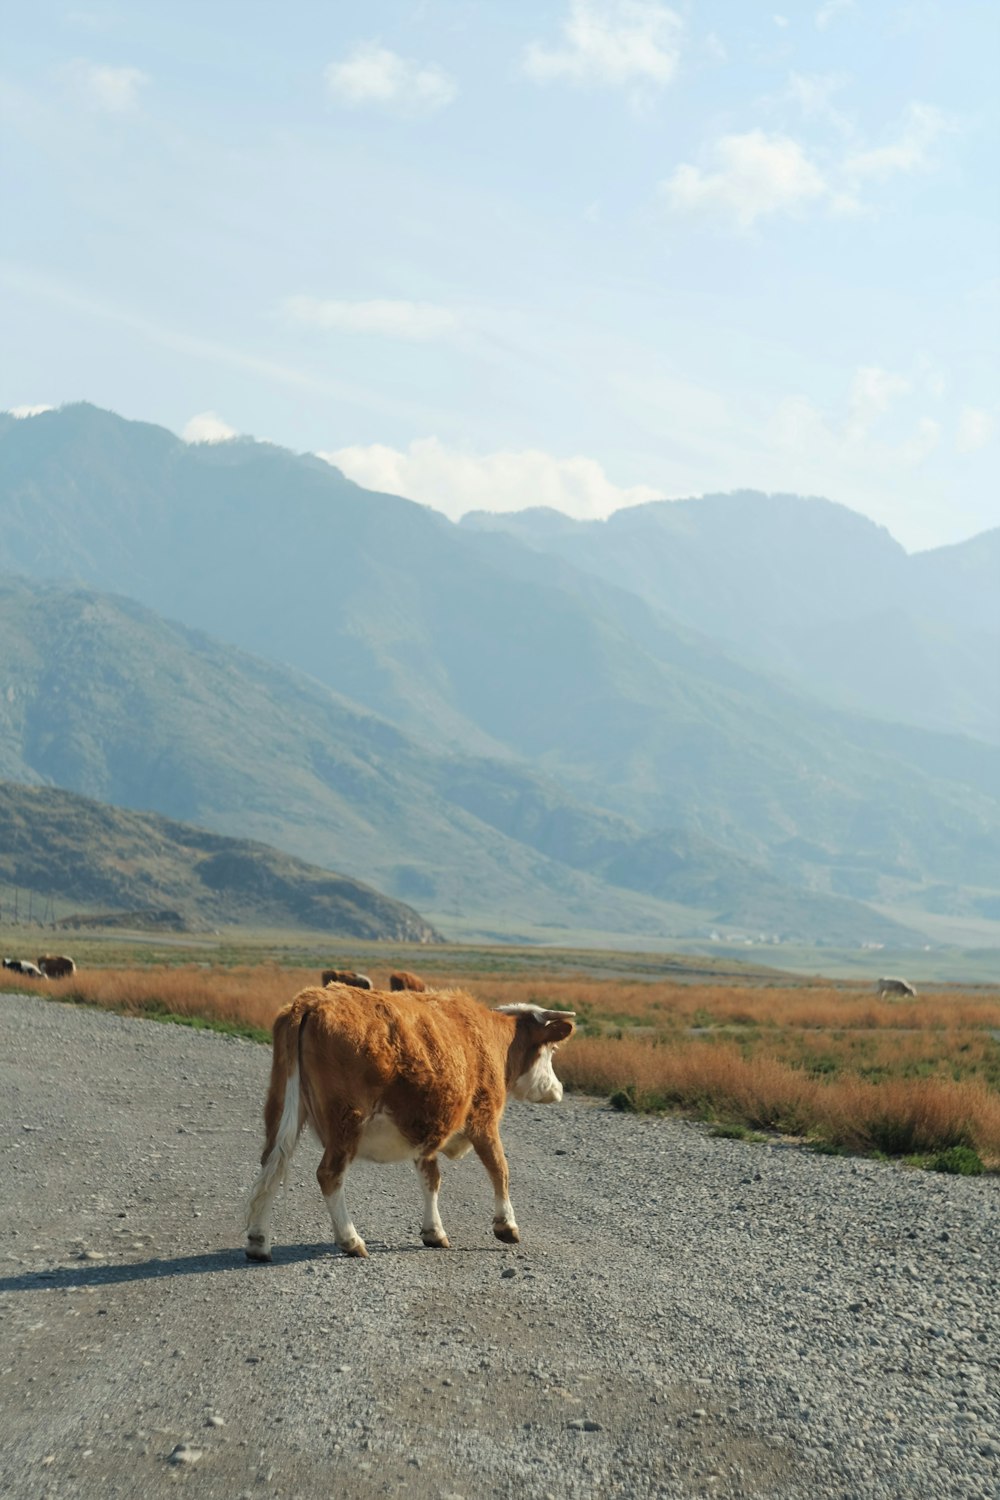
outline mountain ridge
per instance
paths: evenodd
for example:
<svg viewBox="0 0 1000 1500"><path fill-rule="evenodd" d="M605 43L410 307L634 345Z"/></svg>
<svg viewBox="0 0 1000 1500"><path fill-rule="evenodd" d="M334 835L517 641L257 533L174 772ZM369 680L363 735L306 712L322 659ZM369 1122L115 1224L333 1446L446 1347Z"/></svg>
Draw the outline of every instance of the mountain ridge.
<svg viewBox="0 0 1000 1500"><path fill-rule="evenodd" d="M399 895L433 886L446 908L480 879L493 898L526 909L536 881L558 922L622 901L630 849L659 882L673 841L689 839L719 873L726 860L805 897L857 894L903 907L948 883L1000 889L1000 752L983 741L912 729L830 705L775 670L747 664L709 632L558 555L453 523L409 501L362 490L321 461L244 439L206 447L82 406L33 418L30 443L13 419L0 424L0 566L25 572L44 555L46 578L86 575L86 588L129 594L215 643L183 645L215 673L212 691L175 660L179 705L160 759L140 764L121 694L127 689L160 726L164 717L128 637L153 629L116 602L119 657L130 662L130 683L114 688L114 664L101 646L99 674L85 651L61 687L70 703L86 688L88 721L72 742L53 722L16 753L35 773L103 796L101 764L100 694L112 695L121 771L117 797L140 802L152 784L184 815L198 730L211 722L220 753L206 776L216 820L255 817L254 832L314 858L310 795L356 849L367 834L373 867ZM600 818L625 819L618 858L602 869L593 849L583 870L550 857L540 824L531 845L512 835L511 800L485 792L506 768L519 768L525 807L539 799L531 778L544 777L598 846ZM87 611L113 608L94 601L70 622L61 646L36 599L29 629L9 624L27 663L35 634L69 661L88 632ZM768 565L793 581L774 605L779 615L805 607L815 586L787 565L801 539ZM497 828L470 814L447 789L463 779L448 760L474 759L479 812L491 807ZM223 729L219 706L230 674L242 703L256 702L257 729ZM264 762L277 754L288 768L290 808L266 810ZM301 734L280 736L265 705L269 692L286 702ZM819 499L811 508L867 537L879 528ZM249 780L225 741L240 734L258 769ZM660 529L697 515L657 501ZM258 658L252 668L223 655L225 640ZM335 791L339 777L360 787L356 806ZM899 545L883 537L878 547L905 567ZM313 685L288 688L287 671L305 673ZM587 535L585 523L569 523L559 535ZM378 717L381 729L357 729L364 714ZM663 914L654 905L641 918L654 924ZM740 563L735 540L727 567Z"/></svg>
<svg viewBox="0 0 1000 1500"><path fill-rule="evenodd" d="M688 500L652 501L616 511L605 520L556 523L536 507L513 513L468 512L459 524L474 532L507 532L545 556L557 556L607 582L630 591L683 626L708 634L749 666L773 671L836 707L892 718L940 732L961 732L1000 743L1000 608L994 581L1000 573L1000 527L948 546L909 555L886 529L837 502L821 498L737 491ZM993 682L994 691L984 694L981 684Z"/></svg>

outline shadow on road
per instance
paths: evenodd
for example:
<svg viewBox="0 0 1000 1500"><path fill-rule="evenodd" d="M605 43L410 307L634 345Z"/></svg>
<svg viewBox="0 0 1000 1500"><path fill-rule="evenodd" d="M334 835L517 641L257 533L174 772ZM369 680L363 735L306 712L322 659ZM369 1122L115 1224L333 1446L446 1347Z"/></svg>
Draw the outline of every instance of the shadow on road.
<svg viewBox="0 0 1000 1500"><path fill-rule="evenodd" d="M263 1275L287 1265L302 1262L318 1262L328 1268L341 1262L345 1267L358 1264L357 1259L344 1255L328 1242L276 1245L273 1263L248 1262L241 1248L229 1248L212 1252L118 1264L87 1264L40 1271L26 1271L15 1275L0 1277L0 1294L54 1288L68 1289L95 1288L162 1278L240 1272ZM418 1245L381 1245L368 1243L369 1257L433 1253ZM454 1247L447 1254L505 1255L510 1252L499 1246Z"/></svg>

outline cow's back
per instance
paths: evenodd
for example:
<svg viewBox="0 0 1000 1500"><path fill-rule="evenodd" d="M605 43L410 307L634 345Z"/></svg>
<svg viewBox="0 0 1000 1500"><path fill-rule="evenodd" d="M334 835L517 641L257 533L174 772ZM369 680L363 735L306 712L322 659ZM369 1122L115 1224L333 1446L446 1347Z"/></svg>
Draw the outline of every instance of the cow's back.
<svg viewBox="0 0 1000 1500"><path fill-rule="evenodd" d="M428 1128L464 1118L476 1095L501 1107L505 1092L505 1047L487 1008L459 991L415 993L359 992L349 986L334 986L303 991L292 1004L303 1020L300 1041L303 1071L311 1094L319 1092L365 1114L385 1109L405 1127L425 1121Z"/></svg>

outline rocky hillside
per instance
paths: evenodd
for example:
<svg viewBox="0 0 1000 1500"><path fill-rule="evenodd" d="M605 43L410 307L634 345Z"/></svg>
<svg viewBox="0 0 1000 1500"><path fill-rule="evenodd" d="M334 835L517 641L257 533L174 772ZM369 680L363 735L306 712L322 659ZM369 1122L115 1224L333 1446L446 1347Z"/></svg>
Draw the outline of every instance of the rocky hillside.
<svg viewBox="0 0 1000 1500"><path fill-rule="evenodd" d="M145 912L191 930L236 925L315 929L345 937L412 942L434 942L440 935L411 908L358 881L317 868L262 844L223 837L161 817L116 809L59 789L0 782L0 881L9 894L16 887L23 904L31 891L37 916L69 907L83 915Z"/></svg>

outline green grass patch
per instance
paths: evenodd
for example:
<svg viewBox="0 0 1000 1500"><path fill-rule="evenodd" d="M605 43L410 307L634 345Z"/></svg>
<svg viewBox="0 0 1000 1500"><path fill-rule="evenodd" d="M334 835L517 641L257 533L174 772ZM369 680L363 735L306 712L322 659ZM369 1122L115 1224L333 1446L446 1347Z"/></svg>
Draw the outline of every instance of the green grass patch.
<svg viewBox="0 0 1000 1500"><path fill-rule="evenodd" d="M845 1147L826 1140L810 1140L806 1142L807 1148L815 1154L840 1157L851 1155Z"/></svg>
<svg viewBox="0 0 1000 1500"><path fill-rule="evenodd" d="M755 1144L766 1143L767 1137L761 1133L753 1131L746 1126L738 1123L719 1123L710 1127L708 1133L711 1138L720 1139L737 1140Z"/></svg>
<svg viewBox="0 0 1000 1500"><path fill-rule="evenodd" d="M941 1152L930 1161L930 1169L936 1171L952 1175L971 1176L984 1174L985 1168L984 1163L975 1150L967 1146L958 1145Z"/></svg>
<svg viewBox="0 0 1000 1500"><path fill-rule="evenodd" d="M140 1002L127 1002L116 1005L94 1001L78 992L50 994L40 989L34 992L38 997L51 1003L68 1004L107 1011L117 1014L182 1026L199 1031L210 1031L270 1045L272 1038L270 1029L258 1027L250 1024L172 1011L165 1002L151 999Z"/></svg>
<svg viewBox="0 0 1000 1500"><path fill-rule="evenodd" d="M154 1007L143 1007L139 1009L129 1009L125 1014L134 1014L146 1019L163 1023L183 1026L194 1030L214 1032L269 1045L272 1039L271 1032L263 1028L224 1020L213 1020L191 1015L183 1015Z"/></svg>

